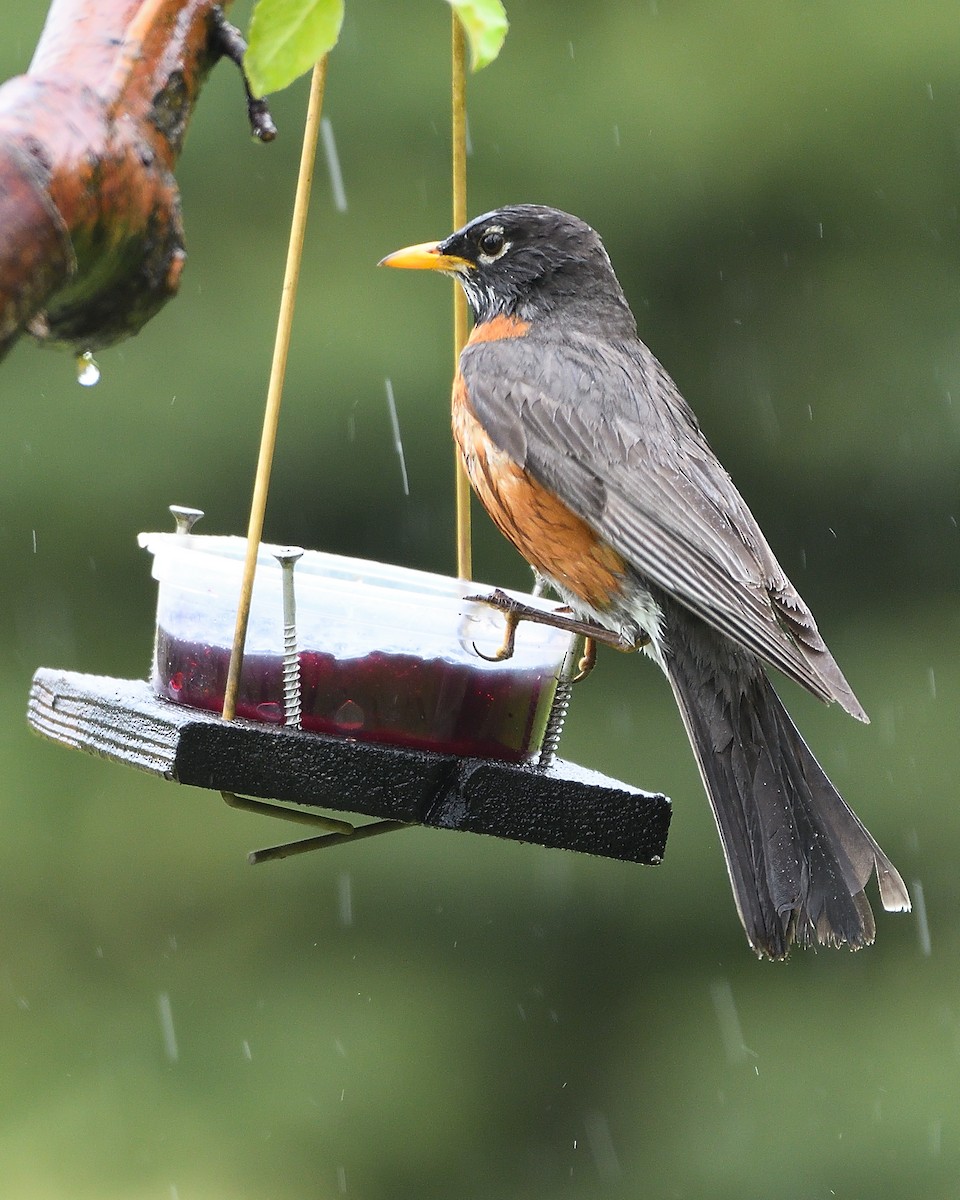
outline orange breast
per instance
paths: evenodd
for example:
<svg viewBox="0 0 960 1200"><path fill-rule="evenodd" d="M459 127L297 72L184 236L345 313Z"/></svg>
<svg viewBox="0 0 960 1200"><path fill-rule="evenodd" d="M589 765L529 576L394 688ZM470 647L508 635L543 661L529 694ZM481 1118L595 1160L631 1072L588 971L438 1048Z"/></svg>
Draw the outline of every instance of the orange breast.
<svg viewBox="0 0 960 1200"><path fill-rule="evenodd" d="M475 326L468 340L469 344L524 336L529 328L529 323L518 318L501 314Z"/></svg>
<svg viewBox="0 0 960 1200"><path fill-rule="evenodd" d="M621 556L598 538L591 528L548 490L532 479L507 454L494 445L473 412L462 376L458 373L454 384L452 408L453 429L471 484L493 521L535 569L560 583L599 612L609 608L622 587L626 566Z"/></svg>

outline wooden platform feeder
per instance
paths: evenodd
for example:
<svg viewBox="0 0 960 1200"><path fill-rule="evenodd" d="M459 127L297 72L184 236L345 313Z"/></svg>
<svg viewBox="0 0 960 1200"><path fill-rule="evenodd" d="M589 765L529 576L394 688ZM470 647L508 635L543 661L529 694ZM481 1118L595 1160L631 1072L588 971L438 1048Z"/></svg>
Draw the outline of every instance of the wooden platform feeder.
<svg viewBox="0 0 960 1200"><path fill-rule="evenodd" d="M235 720L225 722L219 714L229 659L230 605L241 571L243 540L190 534L181 514L181 533L141 535L141 543L153 552L159 593L152 681L114 679L41 668L34 676L27 715L33 730L58 742L181 783L225 793L232 803L260 810L261 805L237 797L254 797L375 818L379 825L398 823L468 831L648 864L660 862L671 816L669 800L555 758L568 698L572 640L563 630L522 622L513 660L493 663L490 652L503 639L503 614L464 597L482 585L350 559L261 546ZM271 805L268 811L325 827L328 836L261 854L268 858L374 831ZM293 564L299 560L295 595Z"/></svg>

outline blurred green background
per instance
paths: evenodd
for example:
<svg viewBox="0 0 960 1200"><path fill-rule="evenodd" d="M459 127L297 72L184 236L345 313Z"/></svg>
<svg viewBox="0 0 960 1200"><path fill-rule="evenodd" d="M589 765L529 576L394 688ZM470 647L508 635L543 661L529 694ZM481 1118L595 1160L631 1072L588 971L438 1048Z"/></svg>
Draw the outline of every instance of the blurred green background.
<svg viewBox="0 0 960 1200"><path fill-rule="evenodd" d="M269 148L249 142L237 74L221 65L198 108L180 169L190 254L181 294L136 340L100 354L103 382L81 390L70 357L23 342L0 368L0 769L3 820L0 958L0 1159L4 1193L25 1200L220 1200L661 1197L943 1197L960 1195L960 934L957 917L960 496L960 26L956 3L658 0L598 4L513 0L503 58L469 83L471 213L516 200L550 203L577 212L601 230L647 340L679 381L874 720L866 729L784 685L784 696L825 767L926 902L929 954L916 916L878 916L878 945L862 953L798 953L785 967L754 961L737 921L710 815L666 685L651 665L609 653L576 697L563 755L675 799L666 862L650 870L463 835L424 830L252 870L244 851L288 837L286 826L227 810L212 793L181 789L36 739L24 725L28 681L39 664L135 678L148 669L154 589L137 531L168 527L171 501L205 508L207 533L245 529L307 86L276 98L281 139ZM339 213L320 160L266 532L268 538L450 572L452 565L449 285L374 269L386 251L448 232L448 8L435 0L404 4L352 3L329 72L327 101L349 205ZM5 0L0 77L26 68L43 14ZM475 551L480 578L525 587L525 567L479 515ZM404 497L384 395L393 384L411 484Z"/></svg>

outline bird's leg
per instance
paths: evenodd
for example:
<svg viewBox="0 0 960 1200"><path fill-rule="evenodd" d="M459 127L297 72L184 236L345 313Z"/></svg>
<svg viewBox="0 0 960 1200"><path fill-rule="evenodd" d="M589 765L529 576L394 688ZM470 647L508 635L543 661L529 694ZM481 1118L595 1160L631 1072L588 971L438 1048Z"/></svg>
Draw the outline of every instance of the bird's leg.
<svg viewBox="0 0 960 1200"><path fill-rule="evenodd" d="M488 661L505 661L512 657L514 652L517 628L522 616L515 612L505 610L505 626L504 637L501 645L493 656L485 656L477 649L477 653ZM541 597L549 586L548 580L533 566L534 583L530 594L535 597Z"/></svg>
<svg viewBox="0 0 960 1200"><path fill-rule="evenodd" d="M501 644L497 651L491 656L485 655L474 645L476 652L488 661L505 661L511 659L514 653L517 629L521 618L518 612L508 609L504 609L505 619L504 636Z"/></svg>
<svg viewBox="0 0 960 1200"><path fill-rule="evenodd" d="M646 642L637 640L632 631L625 628L619 631L610 630L591 621L584 621L560 612L546 613L511 597L499 588L486 595L472 595L464 598L469 601L490 605L505 613L507 630L502 646L491 660L498 661L512 656L517 624L522 621L546 625L586 637L624 651L637 649Z"/></svg>
<svg viewBox="0 0 960 1200"><path fill-rule="evenodd" d="M597 659L597 641L592 637L585 637L583 643L583 650L578 665L578 672L570 681L574 684L583 681L594 669Z"/></svg>

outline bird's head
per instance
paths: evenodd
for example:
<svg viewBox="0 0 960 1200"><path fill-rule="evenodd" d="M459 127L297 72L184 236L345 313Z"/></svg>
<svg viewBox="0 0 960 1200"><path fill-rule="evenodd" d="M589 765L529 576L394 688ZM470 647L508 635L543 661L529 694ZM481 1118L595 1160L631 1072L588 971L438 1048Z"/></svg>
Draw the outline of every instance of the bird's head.
<svg viewBox="0 0 960 1200"><path fill-rule="evenodd" d="M441 242L423 243L400 250L384 258L380 265L413 269L429 269L452 275L461 284L476 320L481 323L499 315L515 316L529 322L563 312L576 328L588 328L601 321L609 333L634 334L635 324L598 233L579 218L552 208L535 205L507 206L479 216Z"/></svg>

